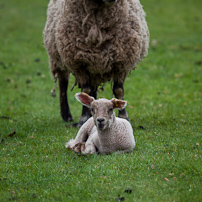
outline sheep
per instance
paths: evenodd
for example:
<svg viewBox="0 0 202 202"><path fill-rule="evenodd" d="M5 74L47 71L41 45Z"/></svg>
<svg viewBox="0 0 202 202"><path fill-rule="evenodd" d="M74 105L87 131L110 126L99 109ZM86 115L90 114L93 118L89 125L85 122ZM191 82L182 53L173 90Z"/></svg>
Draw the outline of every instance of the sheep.
<svg viewBox="0 0 202 202"><path fill-rule="evenodd" d="M60 107L61 115L64 121L73 121L73 119L68 102L67 91L70 73L75 76L75 83L73 87L77 85L84 92L95 98L97 97L98 88L108 82L112 82L112 89L113 93L117 99L124 99L124 82L127 76L148 53L149 41L149 32L145 17L145 13L139 0L50 0L47 11L47 20L43 31L44 39L44 45L49 56L49 64L50 70L56 83L59 78L60 100ZM84 105L78 126L81 126L91 115L89 109ZM118 117L128 119L128 115L125 109L119 109Z"/></svg>
<svg viewBox="0 0 202 202"><path fill-rule="evenodd" d="M120 118L115 116L113 109L117 108L124 109L127 104L127 102L123 100L119 100L114 98L110 100L103 98L96 100L92 97L85 93L80 92L75 95L76 99L84 105L89 108L93 116L87 120L80 128L75 139L71 139L66 145L66 148L74 150L76 152L80 152L84 154L91 154L96 153L105 154L109 154L113 152L119 153L126 152L131 152L135 146L135 142L133 134L133 130L130 122L125 119Z"/></svg>

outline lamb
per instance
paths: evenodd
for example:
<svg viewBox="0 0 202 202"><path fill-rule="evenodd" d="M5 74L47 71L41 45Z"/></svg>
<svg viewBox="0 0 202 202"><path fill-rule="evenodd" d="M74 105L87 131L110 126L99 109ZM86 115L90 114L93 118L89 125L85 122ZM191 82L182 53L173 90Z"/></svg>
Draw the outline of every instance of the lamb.
<svg viewBox="0 0 202 202"><path fill-rule="evenodd" d="M112 152L118 152L116 153L125 152L129 152L133 150L135 146L135 142L133 134L133 130L130 122L125 119L119 118L115 116L113 109L117 108L124 109L127 103L126 101L113 98L114 99L108 100L103 98L96 100L92 97L87 94L81 92L75 95L76 99L84 105L89 108L93 116L87 120L81 127L75 139L71 139L66 145L66 148L74 150L76 152L80 152L84 154L92 154L97 152L101 154L109 154Z"/></svg>
<svg viewBox="0 0 202 202"><path fill-rule="evenodd" d="M149 33L147 24L145 18L145 13L139 1L140 0L50 0L48 7L46 24L43 32L44 38L44 44L49 56L49 62L50 70L54 77L55 83L59 78L60 100L60 107L61 115L64 121L72 121L73 119L68 102L67 93L68 84L70 73L74 75L75 79L74 88L77 84L81 91L93 96L96 100L98 88L107 82L112 82L112 87L113 93L117 99L124 99L124 82L127 76L148 53L149 41ZM78 126L81 126L91 115L89 109L84 105ZM125 109L119 109L118 117L128 119L128 115Z"/></svg>

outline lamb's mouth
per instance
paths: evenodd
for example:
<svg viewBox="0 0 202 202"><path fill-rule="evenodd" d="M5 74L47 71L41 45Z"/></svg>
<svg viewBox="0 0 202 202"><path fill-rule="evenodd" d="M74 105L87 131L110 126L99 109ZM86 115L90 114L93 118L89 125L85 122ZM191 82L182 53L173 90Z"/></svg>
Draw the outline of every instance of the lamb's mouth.
<svg viewBox="0 0 202 202"><path fill-rule="evenodd" d="M97 127L99 130L104 130L105 128L105 124L98 124Z"/></svg>

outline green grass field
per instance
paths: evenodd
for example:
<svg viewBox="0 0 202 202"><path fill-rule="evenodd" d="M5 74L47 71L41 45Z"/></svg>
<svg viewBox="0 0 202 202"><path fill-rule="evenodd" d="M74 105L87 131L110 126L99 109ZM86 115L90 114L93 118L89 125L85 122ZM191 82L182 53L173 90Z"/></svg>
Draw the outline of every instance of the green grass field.
<svg viewBox="0 0 202 202"><path fill-rule="evenodd" d="M65 149L64 144L71 138L75 137L78 129L70 127L61 120L59 108L58 88L56 100L51 99L50 91L54 85L48 69L48 57L43 46L42 32L46 19L46 10L48 1L14 0L0 0L0 7L0 145L0 201L110 201L130 201L197 202L202 201L202 45L202 1L198 0L159 0L141 1L147 14L147 19L151 37L149 55L127 78L125 84L125 98L128 102L127 108L134 131L135 140L137 145L133 152L128 154L100 156L101 155L81 156ZM76 101L73 95L81 90L76 87L69 94L69 100L73 116L77 122L81 112L81 104ZM113 95L108 83L104 92L99 92L99 97L105 97L110 99ZM72 76L70 86L75 82Z"/></svg>

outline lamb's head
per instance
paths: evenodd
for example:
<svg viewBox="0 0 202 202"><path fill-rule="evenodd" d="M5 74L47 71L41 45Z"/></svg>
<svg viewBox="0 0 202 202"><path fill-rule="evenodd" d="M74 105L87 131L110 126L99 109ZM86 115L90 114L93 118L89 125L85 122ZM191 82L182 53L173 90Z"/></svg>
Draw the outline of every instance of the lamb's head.
<svg viewBox="0 0 202 202"><path fill-rule="evenodd" d="M123 109L124 109L127 104L127 102L126 101L113 98L114 99L108 100L103 98L96 100L92 97L85 93L77 93L75 96L78 101L89 108L90 108L92 116L93 116L94 122L97 127L98 130L104 130L111 127L111 124L114 122L115 118L115 114L113 110L116 108Z"/></svg>

